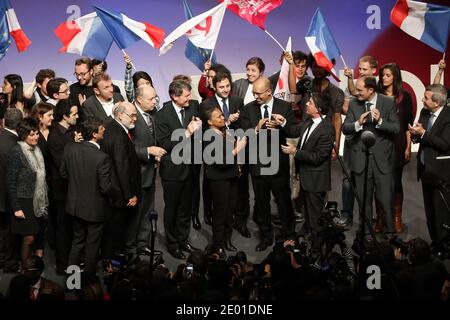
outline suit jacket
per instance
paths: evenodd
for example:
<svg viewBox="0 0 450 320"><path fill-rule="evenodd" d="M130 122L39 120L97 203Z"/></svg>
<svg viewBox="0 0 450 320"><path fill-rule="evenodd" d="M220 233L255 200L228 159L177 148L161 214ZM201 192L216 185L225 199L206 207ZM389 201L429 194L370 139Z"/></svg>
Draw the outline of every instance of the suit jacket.
<svg viewBox="0 0 450 320"><path fill-rule="evenodd" d="M239 79L233 82L232 88L232 92L234 96L244 99L250 83L249 82L245 77L245 79L243 78L244 79Z"/></svg>
<svg viewBox="0 0 450 320"><path fill-rule="evenodd" d="M66 196L67 190L67 183L60 175L59 170L64 153L64 149L67 144L74 143L74 134L71 127L67 130L58 123L56 123L50 130L47 143L50 154L51 159L50 164L51 174L50 172L51 180L51 192L54 198L58 199L62 199Z"/></svg>
<svg viewBox="0 0 450 320"><path fill-rule="evenodd" d="M162 157L159 169L161 178L170 181L183 181L187 179L192 172L193 168L191 164L181 163L183 164L175 164L172 160L172 152L174 147L179 143L190 144L191 148L191 160L193 160L194 154L194 144L198 142L200 153L202 149L201 145L202 141L195 141L193 136L188 139L184 138L177 141L171 141L171 134L177 129L184 129L173 107L172 101L164 103L163 108L157 112L156 119L156 135L158 145L166 150L167 154ZM184 128L187 128L187 126L193 116L199 117L199 103L195 100L191 100L189 108L185 108L185 115L186 123Z"/></svg>
<svg viewBox="0 0 450 320"><path fill-rule="evenodd" d="M446 182L450 182L450 171L448 168L450 161L448 160L437 160L436 157L441 156L450 156L450 107L444 106L440 113L438 118L435 121L430 131L427 127L430 115L430 111L423 108L420 114L419 121L422 124L426 131L422 138L420 137L413 137L413 143L420 143L419 151L417 157L417 171L418 179L420 179L424 171L433 173ZM425 166L420 161L423 152L425 152L424 157Z"/></svg>
<svg viewBox="0 0 450 320"><path fill-rule="evenodd" d="M105 121L108 117L102 105L95 95L94 95L90 97L83 103L81 113L82 117L80 118L85 119L89 117L92 117L100 121L105 122ZM113 96L113 102L114 104L118 102L124 101L124 99L120 93L115 93L114 91Z"/></svg>
<svg viewBox="0 0 450 320"><path fill-rule="evenodd" d="M349 108L346 118L342 127L342 130L345 135L354 135L353 142L350 147L350 156L352 160L350 163L350 170L358 174L363 172L365 165L365 157L364 146L361 137L362 132L369 130L375 134L376 140L372 150L377 166L381 172L385 174L390 173L394 170L395 162L394 137L399 131L400 127L394 100L390 97L386 96L382 94L378 94L376 107L380 112L382 123L378 128L373 124L364 124L363 130L356 132L355 123L365 111L365 101L360 101L354 98L350 101Z"/></svg>
<svg viewBox="0 0 450 320"><path fill-rule="evenodd" d="M6 175L5 175L7 164L8 157L11 150L17 143L19 137L4 129L0 129L0 213L6 212L8 207L7 203L6 190L6 185L5 181Z"/></svg>
<svg viewBox="0 0 450 320"><path fill-rule="evenodd" d="M68 180L68 189L66 205L66 210L68 214L90 222L101 222L110 219L110 209L108 199L120 196L120 191L113 183L112 173L114 174L109 156L90 142L84 141L83 142L71 144L66 147L60 169L61 176Z"/></svg>
<svg viewBox="0 0 450 320"><path fill-rule="evenodd" d="M156 169L155 168L155 157L148 154L147 148L156 145L156 124L154 119L156 110L150 116L150 121L152 121L152 129L151 131L144 118L138 110L137 113L137 119L135 127L132 131L132 141L134 145L137 156L139 160L141 176L141 183L143 188L151 187L154 182Z"/></svg>
<svg viewBox="0 0 450 320"><path fill-rule="evenodd" d="M216 97L216 95L214 95L203 101L200 105L200 114L205 126L208 127L208 126L204 117L204 111L212 107L219 106L222 110L222 101L219 102ZM233 114L243 109L243 98L235 96L228 96L228 102L229 114ZM236 129L240 127L240 118L238 120L230 124L230 128Z"/></svg>
<svg viewBox="0 0 450 320"><path fill-rule="evenodd" d="M244 130L254 129L262 118L261 113L261 108L255 100L244 106L240 116L241 120L241 125ZM289 176L290 167L289 164L289 156L285 154L281 151L281 145L286 145L286 139L288 137L286 130L279 130L279 138L276 142L278 151L278 159L279 167L277 171L277 175ZM272 114L280 114L285 118L287 122L285 126L289 127L295 124L295 116L290 104L280 99L274 98ZM261 167L270 167L270 163L267 165L262 165L259 158L259 137L256 149L249 139L249 150L250 154L257 154L258 159L257 164L250 164L250 168L251 174L257 176L261 175ZM267 149L269 152L271 149L271 145L270 130L268 130ZM249 134L253 134L252 130Z"/></svg>
<svg viewBox="0 0 450 320"><path fill-rule="evenodd" d="M294 126L286 129L291 131L290 135L299 137L299 141L297 148L299 149L295 155L295 160L299 169L299 174L302 187L305 191L314 192L326 192L331 190L331 153L335 135L335 131L330 118L328 116L312 131L300 150L302 139L310 125L312 125L313 120L309 118L308 122L298 126Z"/></svg>
<svg viewBox="0 0 450 320"><path fill-rule="evenodd" d="M117 184L121 191L121 196L115 199L111 204L115 207L125 207L129 200L134 196L140 197L141 193L141 183L139 161L134 146L123 127L115 120L110 120L105 126L105 131L103 140L100 141L101 149L110 156L117 179Z"/></svg>
<svg viewBox="0 0 450 320"><path fill-rule="evenodd" d="M221 147L220 150L223 161L219 162L214 160L214 163L208 164L205 163L205 170L206 178L212 180L223 180L232 179L238 177L239 171L238 165L236 159L233 155L228 154L228 160L227 157L227 151L230 152L234 149L235 140L231 136L226 139L221 135L220 135L215 132L214 133L213 137L209 143L207 141L205 144L206 146L216 141L218 141ZM216 154L215 150L213 150L211 155L215 158Z"/></svg>

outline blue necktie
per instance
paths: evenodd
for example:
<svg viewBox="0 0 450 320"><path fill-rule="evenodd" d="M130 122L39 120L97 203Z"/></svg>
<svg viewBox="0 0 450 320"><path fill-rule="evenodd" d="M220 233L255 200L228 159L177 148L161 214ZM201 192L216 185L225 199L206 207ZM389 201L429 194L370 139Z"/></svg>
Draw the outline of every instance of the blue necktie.
<svg viewBox="0 0 450 320"><path fill-rule="evenodd" d="M223 113L225 120L228 120L229 114L229 110L227 105L226 100L224 97L222 100L223 106L222 104L223 109Z"/></svg>

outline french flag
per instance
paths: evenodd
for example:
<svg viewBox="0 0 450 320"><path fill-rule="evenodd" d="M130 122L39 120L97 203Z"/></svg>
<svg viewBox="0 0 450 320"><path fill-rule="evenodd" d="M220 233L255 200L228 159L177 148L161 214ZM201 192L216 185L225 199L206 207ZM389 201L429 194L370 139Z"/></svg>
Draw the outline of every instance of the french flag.
<svg viewBox="0 0 450 320"><path fill-rule="evenodd" d="M160 48L163 42L165 34L164 30L145 22L139 22L131 19L122 13L120 13L95 7L97 14L100 18L105 26L109 31L120 49L125 49L130 45L140 40L143 40L155 48Z"/></svg>
<svg viewBox="0 0 450 320"><path fill-rule="evenodd" d="M447 47L448 38L450 30L450 9L449 7L408 0L398 0L393 8L391 12L391 21L402 30L406 33L433 48L441 52L445 52Z"/></svg>
<svg viewBox="0 0 450 320"><path fill-rule="evenodd" d="M319 66L329 71L336 81L340 82L340 79L337 77L332 60L342 55L335 41L333 36L324 19L319 8L318 7L313 17L307 34L305 37L306 42L318 66Z"/></svg>
<svg viewBox="0 0 450 320"><path fill-rule="evenodd" d="M3 13L4 10L6 17L9 31L15 42L18 50L20 52L26 51L31 42L22 29L19 22L14 9L13 9L10 0L0 0L0 5Z"/></svg>
<svg viewBox="0 0 450 320"><path fill-rule="evenodd" d="M96 11L74 20L67 21L59 25L54 31L54 32L64 46L58 51L68 53L73 53L102 60L105 60L113 41L113 38L103 24L101 20L97 15Z"/></svg>

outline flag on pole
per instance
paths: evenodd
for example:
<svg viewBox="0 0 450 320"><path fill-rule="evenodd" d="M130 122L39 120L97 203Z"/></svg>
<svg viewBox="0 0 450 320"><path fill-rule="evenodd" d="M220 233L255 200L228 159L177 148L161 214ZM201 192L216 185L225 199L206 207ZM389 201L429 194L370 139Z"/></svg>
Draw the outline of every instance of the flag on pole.
<svg viewBox="0 0 450 320"><path fill-rule="evenodd" d="M0 0L0 18L2 35L0 35L0 47L9 47L10 38L4 33L10 34L13 38L16 44L18 52L26 51L31 42L22 30L14 9L11 4L10 0ZM7 48L2 50L6 53ZM2 49L0 49L0 54Z"/></svg>
<svg viewBox="0 0 450 320"><path fill-rule="evenodd" d="M228 9L243 19L256 26L264 30L265 30L264 24L267 17L268 13L282 4L284 0L257 0L259 1L251 0L229 0ZM218 1L222 2L225 0L220 0Z"/></svg>
<svg viewBox="0 0 450 320"><path fill-rule="evenodd" d="M204 71L204 65L209 59L211 55L212 50L197 47L188 39L185 50L185 54L186 58L192 62L200 71ZM185 15L187 20L193 18L192 12L186 0L183 0ZM216 64L216 56L214 52L211 60L212 64Z"/></svg>
<svg viewBox="0 0 450 320"><path fill-rule="evenodd" d="M110 33L120 49L124 49L136 42L140 40L143 40L155 48L159 48L161 45L164 38L164 30L145 22L141 22L131 19L122 13L117 12L100 8L101 7L94 6L98 17L100 18L106 28Z"/></svg>
<svg viewBox="0 0 450 320"><path fill-rule="evenodd" d="M75 20L67 21L59 25L54 31L54 32L64 46L58 51L68 53L73 53L101 60L105 60L108 53L111 47L113 40L111 35L95 12L93 12Z"/></svg>
<svg viewBox="0 0 450 320"><path fill-rule="evenodd" d="M318 7L313 17L307 34L305 38L307 44L318 66L323 68L330 72L333 77L340 83L340 80L336 73L332 60L335 59L341 55L341 53L330 30L327 25L323 17L319 8Z"/></svg>
<svg viewBox="0 0 450 320"><path fill-rule="evenodd" d="M160 54L164 54L172 47L174 42L183 35L186 35L191 42L197 47L211 50L214 49L223 19L227 2L224 2L211 9L208 11L194 17L183 23L164 39L164 43L160 49Z"/></svg>
<svg viewBox="0 0 450 320"><path fill-rule="evenodd" d="M429 46L441 52L445 52L446 51L450 28L450 7L443 6L421 2L408 0L398 0L391 11L391 21L402 30L409 35L419 40Z"/></svg>
<svg viewBox="0 0 450 320"><path fill-rule="evenodd" d="M274 97L290 102L290 92L288 83L289 73L289 63L285 60L287 59L283 59L282 68L281 66L280 74L278 79L276 88L274 92ZM289 37L285 50L285 52L291 52L292 48L291 37Z"/></svg>

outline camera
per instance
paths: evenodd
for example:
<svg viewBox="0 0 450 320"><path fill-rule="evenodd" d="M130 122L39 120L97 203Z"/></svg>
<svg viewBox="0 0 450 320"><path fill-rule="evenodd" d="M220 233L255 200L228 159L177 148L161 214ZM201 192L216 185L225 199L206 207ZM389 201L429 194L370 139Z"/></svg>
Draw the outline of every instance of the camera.
<svg viewBox="0 0 450 320"><path fill-rule="evenodd" d="M300 94L304 94L312 90L313 86L313 80L312 78L308 76L305 76L299 80L296 85L297 93Z"/></svg>
<svg viewBox="0 0 450 320"><path fill-rule="evenodd" d="M193 278L192 277L194 272L193 264L189 263L188 262L183 270L183 278L188 280Z"/></svg>
<svg viewBox="0 0 450 320"><path fill-rule="evenodd" d="M401 250L399 251L405 256L407 256L409 251L409 244L396 236L395 236L389 240L390 245Z"/></svg>

